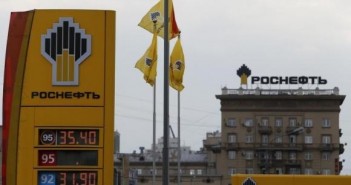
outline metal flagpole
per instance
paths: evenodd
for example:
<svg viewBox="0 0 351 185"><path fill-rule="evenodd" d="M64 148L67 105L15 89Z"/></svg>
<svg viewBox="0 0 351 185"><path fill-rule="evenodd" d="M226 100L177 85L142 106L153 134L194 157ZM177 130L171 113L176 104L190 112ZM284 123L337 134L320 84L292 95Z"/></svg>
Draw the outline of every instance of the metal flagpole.
<svg viewBox="0 0 351 185"><path fill-rule="evenodd" d="M152 148L153 152L153 172L152 185L155 185L155 166L156 153L155 149L156 137L156 78L154 83L153 90L153 144ZM154 21L154 32L156 32L156 21Z"/></svg>
<svg viewBox="0 0 351 185"><path fill-rule="evenodd" d="M155 166L156 161L155 163L156 157L156 149L155 145L156 141L156 78L155 81L153 89L153 148L152 146L153 154L153 172L152 185L155 185L155 175L156 169L155 171L156 165Z"/></svg>
<svg viewBox="0 0 351 185"><path fill-rule="evenodd" d="M178 90L178 185L182 184L181 183L181 170L180 165L181 159L181 155L180 140L181 142L180 137L180 93Z"/></svg>
<svg viewBox="0 0 351 185"><path fill-rule="evenodd" d="M169 65L169 50L168 29L169 15L168 4L168 0L164 0L164 137L163 146L164 144L163 153L163 185L168 185L169 183L169 171L168 173L169 167L169 115L169 73L168 69Z"/></svg>

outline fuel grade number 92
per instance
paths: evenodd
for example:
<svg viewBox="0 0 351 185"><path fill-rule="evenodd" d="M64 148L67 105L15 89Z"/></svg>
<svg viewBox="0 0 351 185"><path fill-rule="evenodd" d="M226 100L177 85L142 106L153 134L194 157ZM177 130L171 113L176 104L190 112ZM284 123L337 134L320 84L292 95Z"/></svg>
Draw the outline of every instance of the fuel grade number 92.
<svg viewBox="0 0 351 185"><path fill-rule="evenodd" d="M97 185L97 182L98 176L96 171L40 171L38 177L38 185Z"/></svg>

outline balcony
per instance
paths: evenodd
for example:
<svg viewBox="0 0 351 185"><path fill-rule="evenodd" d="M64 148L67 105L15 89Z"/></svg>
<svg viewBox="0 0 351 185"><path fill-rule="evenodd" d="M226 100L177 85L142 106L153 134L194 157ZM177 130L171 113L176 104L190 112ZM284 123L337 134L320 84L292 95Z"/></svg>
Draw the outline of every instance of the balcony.
<svg viewBox="0 0 351 185"><path fill-rule="evenodd" d="M268 134L268 135L272 133L272 127L270 126L259 126L258 131L260 134Z"/></svg>
<svg viewBox="0 0 351 185"><path fill-rule="evenodd" d="M255 145L255 149L258 150L290 150L301 151L303 148L303 144L291 143L269 143L271 144L265 143L258 143Z"/></svg>
<svg viewBox="0 0 351 185"><path fill-rule="evenodd" d="M226 149L229 150L238 150L239 148L239 143L226 143Z"/></svg>
<svg viewBox="0 0 351 185"><path fill-rule="evenodd" d="M297 160L281 159L271 159L265 160L267 159L260 159L257 164L260 168L267 167L271 168L272 167L276 167L293 166L301 166L302 163L301 160Z"/></svg>
<svg viewBox="0 0 351 185"><path fill-rule="evenodd" d="M325 144L327 143L323 143L319 144L319 149L322 151L332 151L336 149L339 149L339 144L335 143L331 143Z"/></svg>

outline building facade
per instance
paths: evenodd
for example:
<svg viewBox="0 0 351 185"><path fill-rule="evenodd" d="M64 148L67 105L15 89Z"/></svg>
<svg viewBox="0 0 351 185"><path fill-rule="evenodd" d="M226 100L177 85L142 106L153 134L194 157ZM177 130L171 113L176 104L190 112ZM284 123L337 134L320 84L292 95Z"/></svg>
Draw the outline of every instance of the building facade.
<svg viewBox="0 0 351 185"><path fill-rule="evenodd" d="M224 176L237 173L250 174L339 174L340 168L339 155L344 151L343 146L340 142L341 130L339 127L339 119L340 107L345 99L345 95L339 95L338 88L327 90L305 90L301 89L291 90L263 90L258 88L253 90L243 89L234 89L222 88L222 94L215 96L220 100L221 106L221 139L219 143L214 142L212 143L208 142L205 146L208 151L212 151L212 155L216 155L216 167L219 174L223 174L224 185L229 183Z"/></svg>
<svg viewBox="0 0 351 185"><path fill-rule="evenodd" d="M215 161L210 162L208 159L208 153L205 151L194 151L188 146L180 146L180 152L178 150L178 138L174 137L169 138L169 179L170 183L175 185L179 182L183 185L199 185L201 184L222 185L222 175L219 175L216 170L214 165ZM161 185L163 176L163 137L159 138L155 146L155 161L153 158L153 150L140 147L139 153L135 151L132 153L117 154L115 161L115 168L118 175L117 185ZM178 156L180 154L180 158L180 181L178 181Z"/></svg>

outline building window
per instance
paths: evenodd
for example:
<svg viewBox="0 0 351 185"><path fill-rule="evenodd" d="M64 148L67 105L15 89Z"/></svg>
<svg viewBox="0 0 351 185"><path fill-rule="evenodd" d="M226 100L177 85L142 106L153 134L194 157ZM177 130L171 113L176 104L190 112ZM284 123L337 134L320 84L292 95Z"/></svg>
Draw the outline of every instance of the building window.
<svg viewBox="0 0 351 185"><path fill-rule="evenodd" d="M305 144L312 144L313 142L313 136L305 136Z"/></svg>
<svg viewBox="0 0 351 185"><path fill-rule="evenodd" d="M331 142L331 136L329 135L322 135L322 143L325 144L330 144Z"/></svg>
<svg viewBox="0 0 351 185"><path fill-rule="evenodd" d="M313 153L311 152L305 152L304 159L307 160L312 160L313 158Z"/></svg>
<svg viewBox="0 0 351 185"><path fill-rule="evenodd" d="M290 168L289 171L288 175L289 174L300 174L300 169L298 168Z"/></svg>
<svg viewBox="0 0 351 185"><path fill-rule="evenodd" d="M246 119L244 125L244 126L248 127L252 127L253 125L253 119Z"/></svg>
<svg viewBox="0 0 351 185"><path fill-rule="evenodd" d="M197 175L202 175L202 169L198 169L197 171Z"/></svg>
<svg viewBox="0 0 351 185"><path fill-rule="evenodd" d="M329 119L325 118L322 120L322 127L325 128L331 127L331 121Z"/></svg>
<svg viewBox="0 0 351 185"><path fill-rule="evenodd" d="M263 118L262 117L260 126L269 126L269 122L268 118Z"/></svg>
<svg viewBox="0 0 351 185"><path fill-rule="evenodd" d="M251 135L246 135L245 138L246 143L253 143L253 135L249 134Z"/></svg>
<svg viewBox="0 0 351 185"><path fill-rule="evenodd" d="M276 118L275 122L275 126L278 127L282 127L283 123L283 120L280 118Z"/></svg>
<svg viewBox="0 0 351 185"><path fill-rule="evenodd" d="M297 122L296 118L290 118L289 121L289 126L292 127L297 127Z"/></svg>
<svg viewBox="0 0 351 185"><path fill-rule="evenodd" d="M236 168L229 168L228 171L228 175L234 174L238 173L236 171Z"/></svg>
<svg viewBox="0 0 351 185"><path fill-rule="evenodd" d="M330 175L331 174L331 170L329 169L322 169L322 174L325 175Z"/></svg>
<svg viewBox="0 0 351 185"><path fill-rule="evenodd" d="M289 155L289 160L296 160L296 152L290 152Z"/></svg>
<svg viewBox="0 0 351 185"><path fill-rule="evenodd" d="M330 160L330 154L331 156L330 152L322 152L322 160Z"/></svg>
<svg viewBox="0 0 351 185"><path fill-rule="evenodd" d="M150 169L150 173L152 176L153 172L154 170L156 175L157 175L157 169Z"/></svg>
<svg viewBox="0 0 351 185"><path fill-rule="evenodd" d="M195 170L194 169L190 169L189 174L191 175L195 175Z"/></svg>
<svg viewBox="0 0 351 185"><path fill-rule="evenodd" d="M245 154L245 159L248 160L252 160L254 158L254 154L253 151L246 151Z"/></svg>
<svg viewBox="0 0 351 185"><path fill-rule="evenodd" d="M228 143L236 143L237 142L237 138L236 134L228 134Z"/></svg>
<svg viewBox="0 0 351 185"><path fill-rule="evenodd" d="M289 141L290 145L295 145L297 140L296 135L290 135L289 137Z"/></svg>
<svg viewBox="0 0 351 185"><path fill-rule="evenodd" d="M231 127L236 127L236 119L234 118L228 118L226 125L226 126Z"/></svg>
<svg viewBox="0 0 351 185"><path fill-rule="evenodd" d="M138 175L142 175L142 169L137 169L137 173Z"/></svg>
<svg viewBox="0 0 351 185"><path fill-rule="evenodd" d="M309 168L305 168L305 172L303 172L307 175L312 175L313 173L313 169Z"/></svg>
<svg viewBox="0 0 351 185"><path fill-rule="evenodd" d="M275 139L275 143L282 143L283 142L283 138L282 135L276 135L274 141Z"/></svg>
<svg viewBox="0 0 351 185"><path fill-rule="evenodd" d="M305 119L304 123L304 127L313 127L313 123L312 119Z"/></svg>
<svg viewBox="0 0 351 185"><path fill-rule="evenodd" d="M277 174L283 174L283 169L281 168L277 168L275 169L276 173Z"/></svg>
<svg viewBox="0 0 351 185"><path fill-rule="evenodd" d="M262 141L261 141L263 145L267 145L269 141L269 136L264 134L264 135L261 136Z"/></svg>
<svg viewBox="0 0 351 185"><path fill-rule="evenodd" d="M230 160L234 160L236 157L236 151L228 151L228 159Z"/></svg>
<svg viewBox="0 0 351 185"><path fill-rule="evenodd" d="M254 169L252 168L246 168L246 174L253 174L254 173Z"/></svg>
<svg viewBox="0 0 351 185"><path fill-rule="evenodd" d="M275 159L278 160L282 160L282 151L276 151L275 154Z"/></svg>

